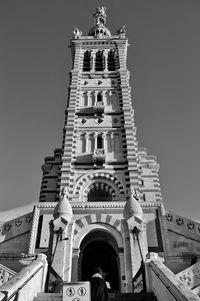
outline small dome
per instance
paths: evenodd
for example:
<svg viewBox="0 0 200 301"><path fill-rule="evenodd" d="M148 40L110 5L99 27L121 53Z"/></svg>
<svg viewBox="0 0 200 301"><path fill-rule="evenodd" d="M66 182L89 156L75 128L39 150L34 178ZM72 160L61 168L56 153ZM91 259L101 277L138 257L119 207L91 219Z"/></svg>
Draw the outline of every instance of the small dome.
<svg viewBox="0 0 200 301"><path fill-rule="evenodd" d="M134 216L141 220L142 220L143 214L142 208L141 207L138 201L134 196L132 193L131 197L129 197L124 207L123 217L127 220Z"/></svg>
<svg viewBox="0 0 200 301"><path fill-rule="evenodd" d="M71 205L68 200L67 195L66 187L65 189L64 187L61 193L60 198L60 199L55 208L54 211L53 215L54 219L61 217L65 218L68 222L70 221L73 215L73 213Z"/></svg>
<svg viewBox="0 0 200 301"><path fill-rule="evenodd" d="M95 26L89 31L88 36L93 36L97 38L107 38L111 36L111 34L109 30L103 25L99 26Z"/></svg>

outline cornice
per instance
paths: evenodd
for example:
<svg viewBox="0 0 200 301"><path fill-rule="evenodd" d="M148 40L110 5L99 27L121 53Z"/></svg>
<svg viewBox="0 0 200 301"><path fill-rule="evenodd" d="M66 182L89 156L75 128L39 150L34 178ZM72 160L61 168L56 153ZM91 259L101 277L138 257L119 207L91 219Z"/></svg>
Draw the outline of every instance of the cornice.
<svg viewBox="0 0 200 301"><path fill-rule="evenodd" d="M125 201L121 202L120 201L118 202L72 202L74 201L70 202L71 206L75 209L78 208L83 208L87 209L92 208L114 208L116 209L123 208L126 202ZM140 204L142 208L146 208L148 207L155 208L162 207L162 206L161 202L141 202ZM57 204L57 202L50 202L46 203L38 204L35 206L39 209L40 207L41 209L50 208L54 209Z"/></svg>

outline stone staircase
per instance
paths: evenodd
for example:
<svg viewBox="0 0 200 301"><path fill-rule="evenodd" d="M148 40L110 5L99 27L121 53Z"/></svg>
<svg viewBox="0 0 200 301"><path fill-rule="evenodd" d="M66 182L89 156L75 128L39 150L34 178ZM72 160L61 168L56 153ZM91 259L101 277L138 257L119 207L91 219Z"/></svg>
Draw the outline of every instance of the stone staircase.
<svg viewBox="0 0 200 301"><path fill-rule="evenodd" d="M112 301L155 301L157 300L153 293L112 293L114 294L110 294L110 296L109 300ZM62 294L60 293L38 293L37 297L34 297L34 301L62 301Z"/></svg>

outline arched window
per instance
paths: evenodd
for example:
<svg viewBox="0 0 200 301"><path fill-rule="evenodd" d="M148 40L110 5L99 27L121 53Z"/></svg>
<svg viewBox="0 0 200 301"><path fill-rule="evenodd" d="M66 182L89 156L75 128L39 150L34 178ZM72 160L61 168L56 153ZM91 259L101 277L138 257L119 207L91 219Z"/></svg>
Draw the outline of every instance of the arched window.
<svg viewBox="0 0 200 301"><path fill-rule="evenodd" d="M86 143L85 134L81 134L79 137L78 144L78 152L81 153L85 153L86 151Z"/></svg>
<svg viewBox="0 0 200 301"><path fill-rule="evenodd" d="M97 149L102 149L103 147L103 139L101 134L100 133L97 137Z"/></svg>
<svg viewBox="0 0 200 301"><path fill-rule="evenodd" d="M99 92L97 95L97 102L102 102L102 94Z"/></svg>
<svg viewBox="0 0 200 301"><path fill-rule="evenodd" d="M98 71L103 71L104 68L103 63L103 53L102 51L98 51L96 54L96 61L95 70Z"/></svg>
<svg viewBox="0 0 200 301"><path fill-rule="evenodd" d="M88 102L88 99L87 94L85 91L82 95L82 101L81 105L83 106L87 106Z"/></svg>
<svg viewBox="0 0 200 301"><path fill-rule="evenodd" d="M95 103L95 94L96 93L92 92L90 98L91 96L91 103L93 107Z"/></svg>
<svg viewBox="0 0 200 301"><path fill-rule="evenodd" d="M84 54L83 65L83 71L90 71L91 67L91 53L88 51L87 50Z"/></svg>
<svg viewBox="0 0 200 301"><path fill-rule="evenodd" d="M108 71L115 71L115 53L112 49L110 52L109 50L108 57Z"/></svg>
<svg viewBox="0 0 200 301"><path fill-rule="evenodd" d="M114 192L113 188L106 183L102 182L95 182L97 183L93 183L90 187L90 189L88 193L88 202L96 202L101 201L99 202L111 201L113 200L113 196Z"/></svg>

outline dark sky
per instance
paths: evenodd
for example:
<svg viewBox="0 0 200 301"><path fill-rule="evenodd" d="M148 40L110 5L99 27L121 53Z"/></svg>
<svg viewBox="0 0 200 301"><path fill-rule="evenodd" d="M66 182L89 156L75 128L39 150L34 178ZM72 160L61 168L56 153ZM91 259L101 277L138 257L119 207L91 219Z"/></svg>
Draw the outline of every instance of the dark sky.
<svg viewBox="0 0 200 301"><path fill-rule="evenodd" d="M125 24L130 45L128 52L128 68L131 73L130 84L132 88L132 95L139 146L147 147L149 154L157 156L160 164L160 180L164 205L166 209L187 217L200 220L200 199L199 195L200 179L200 137L199 133L200 95L200 0L186 0L126 0L120 1L68 0L0 0L0 9L0 136L0 211L5 210L26 204L38 199L42 174L40 167L43 163L43 158L53 154L53 150L61 145L67 94L68 80L68 73L71 67L71 53L68 47L74 25L86 35L93 24L92 15L97 6L107 6L107 26L114 35L121 25Z"/></svg>

